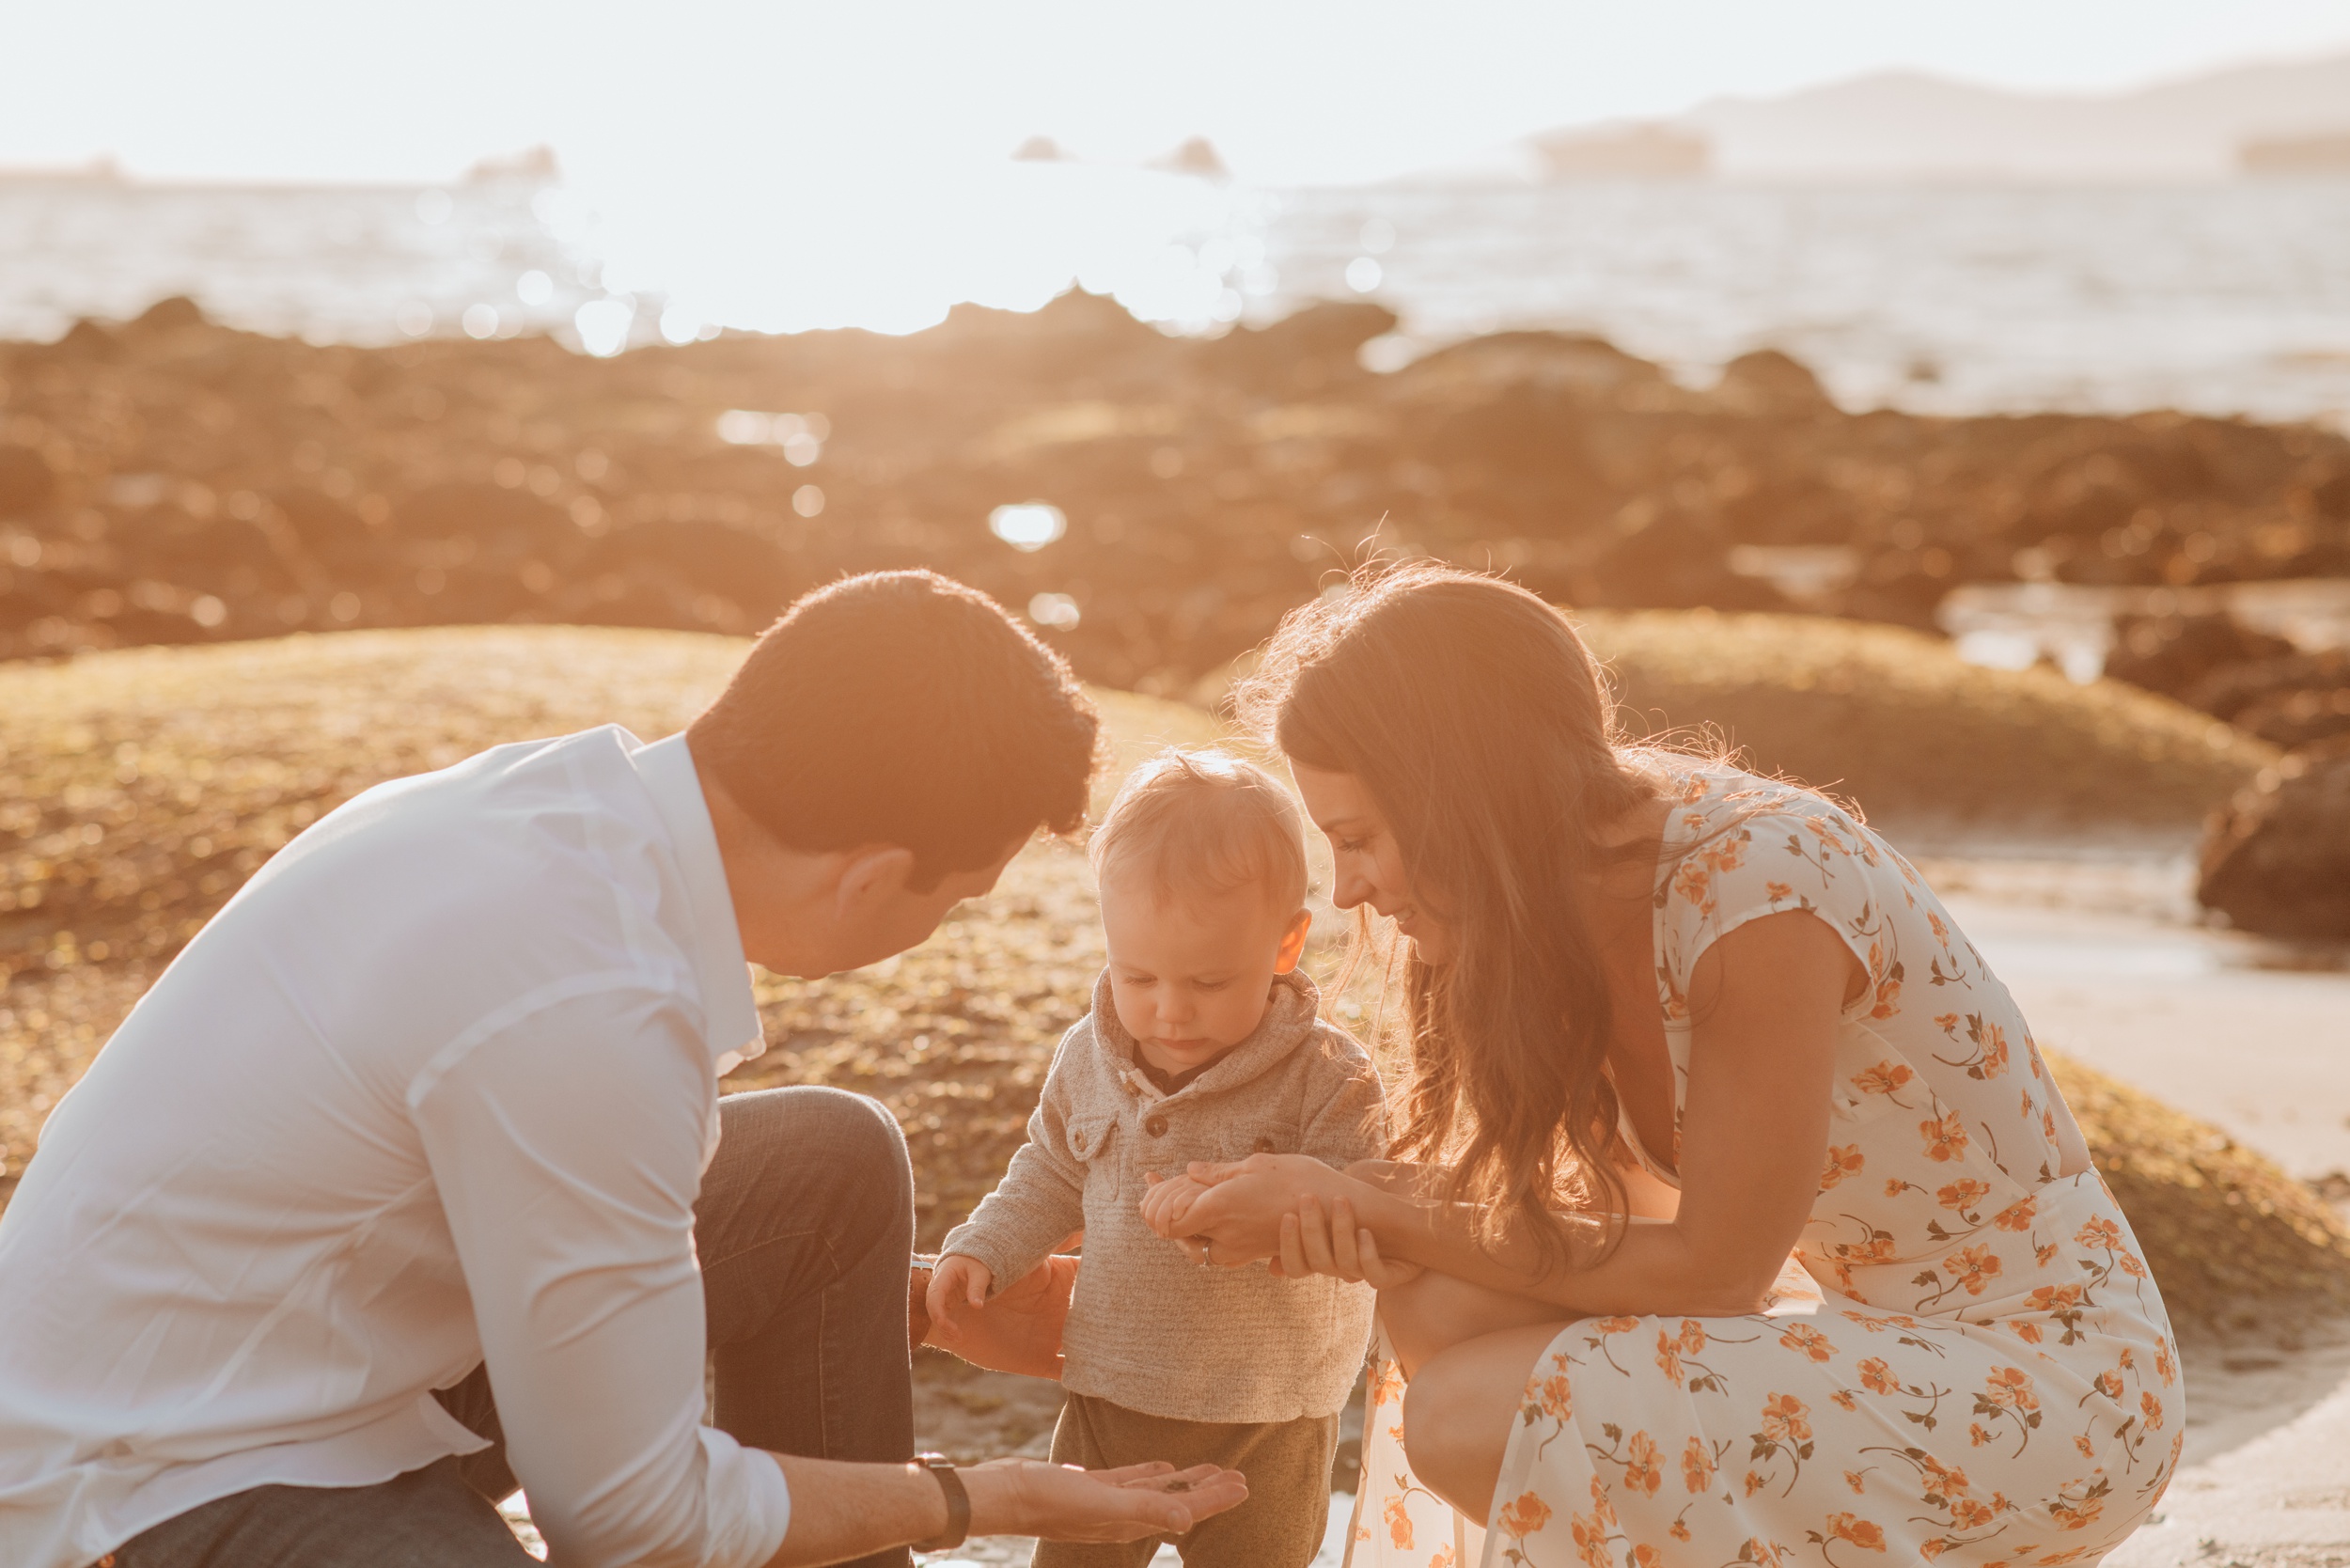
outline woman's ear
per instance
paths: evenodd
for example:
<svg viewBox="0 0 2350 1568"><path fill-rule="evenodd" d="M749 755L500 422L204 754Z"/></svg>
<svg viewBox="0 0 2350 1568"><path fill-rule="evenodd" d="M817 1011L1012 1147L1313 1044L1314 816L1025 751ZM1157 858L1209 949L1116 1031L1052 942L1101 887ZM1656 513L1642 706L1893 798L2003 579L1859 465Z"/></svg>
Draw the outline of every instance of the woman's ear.
<svg viewBox="0 0 2350 1568"><path fill-rule="evenodd" d="M1312 918L1309 911L1300 909L1292 917L1286 929L1277 954L1276 974L1286 974L1294 970L1301 959L1303 949L1310 933Z"/></svg>

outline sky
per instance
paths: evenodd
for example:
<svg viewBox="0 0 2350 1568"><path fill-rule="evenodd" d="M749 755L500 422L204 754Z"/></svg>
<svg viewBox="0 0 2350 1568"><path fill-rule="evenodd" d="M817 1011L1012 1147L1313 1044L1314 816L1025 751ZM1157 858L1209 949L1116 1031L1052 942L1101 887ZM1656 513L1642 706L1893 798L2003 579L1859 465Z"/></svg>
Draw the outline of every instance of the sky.
<svg viewBox="0 0 2350 1568"><path fill-rule="evenodd" d="M0 166L71 165L108 155L140 177L299 180L447 180L482 155L546 143L588 183L639 184L683 174L818 180L998 160L1030 134L1049 135L1086 159L1132 163L1204 133L1245 180L1264 184L1344 182L1404 173L1555 124L1670 114L1718 94L1769 95L1874 70L1902 67L2020 89L2108 91L2243 61L2350 51L2350 0L837 0L831 4L478 0L0 0L11 67L0 103Z"/></svg>

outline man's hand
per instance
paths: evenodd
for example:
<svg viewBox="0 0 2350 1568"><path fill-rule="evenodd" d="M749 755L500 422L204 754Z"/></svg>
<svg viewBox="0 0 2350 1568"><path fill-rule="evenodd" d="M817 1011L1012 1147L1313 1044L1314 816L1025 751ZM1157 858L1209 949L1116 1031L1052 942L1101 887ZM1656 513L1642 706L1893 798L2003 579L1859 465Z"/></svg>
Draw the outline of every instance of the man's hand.
<svg viewBox="0 0 2350 1568"><path fill-rule="evenodd" d="M1061 1371L1060 1342L1079 1262L1078 1258L1056 1254L980 1305L964 1305L949 1318L935 1312L927 1342L973 1363L993 1370L1058 1380ZM953 1255L944 1262L971 1261ZM933 1276L932 1290L937 1293L938 1276Z"/></svg>
<svg viewBox="0 0 2350 1568"><path fill-rule="evenodd" d="M1205 1465L1181 1471L1163 1462L1090 1472L1031 1460L1009 1460L959 1468L971 1503L971 1535L1016 1534L1075 1542L1117 1543L1186 1532L1199 1520L1231 1508L1247 1495L1240 1473ZM916 1466L839 1462L770 1453L790 1485L792 1506L784 1544L767 1568L812 1568L935 1536L948 1521L946 1500L936 1479Z"/></svg>
<svg viewBox="0 0 2350 1568"><path fill-rule="evenodd" d="M984 1308L993 1281L992 1272L977 1260L964 1254L948 1254L941 1258L932 1272L926 1296L926 1309L932 1325L955 1328L962 1309Z"/></svg>
<svg viewBox="0 0 2350 1568"><path fill-rule="evenodd" d="M1180 1471L1160 1461L1113 1469L1085 1470L1032 1460L997 1460L960 1470L972 1501L972 1534L1026 1534L1048 1540L1100 1543L1129 1542L1155 1534L1186 1534L1198 1521L1239 1504L1248 1495L1242 1473L1205 1465Z"/></svg>

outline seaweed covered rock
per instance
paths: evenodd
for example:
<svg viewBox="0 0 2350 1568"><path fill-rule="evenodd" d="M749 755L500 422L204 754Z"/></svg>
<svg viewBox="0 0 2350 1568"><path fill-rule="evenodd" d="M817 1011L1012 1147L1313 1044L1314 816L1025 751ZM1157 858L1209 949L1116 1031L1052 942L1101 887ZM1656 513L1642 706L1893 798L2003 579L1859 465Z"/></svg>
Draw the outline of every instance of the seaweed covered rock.
<svg viewBox="0 0 2350 1568"><path fill-rule="evenodd" d="M2085 1065L2047 1051L2046 1058L2087 1138L2096 1168L2125 1213L2174 1321L2216 1322L2232 1308L2251 1299L2301 1298L2350 1301L2350 1231L2315 1192L2211 1124L2179 1112Z"/></svg>
<svg viewBox="0 0 2350 1568"><path fill-rule="evenodd" d="M2201 904L2225 914L2240 929L2270 935L2303 940L2350 940L2350 736L2287 754L2214 819L2202 851L2198 897Z"/></svg>

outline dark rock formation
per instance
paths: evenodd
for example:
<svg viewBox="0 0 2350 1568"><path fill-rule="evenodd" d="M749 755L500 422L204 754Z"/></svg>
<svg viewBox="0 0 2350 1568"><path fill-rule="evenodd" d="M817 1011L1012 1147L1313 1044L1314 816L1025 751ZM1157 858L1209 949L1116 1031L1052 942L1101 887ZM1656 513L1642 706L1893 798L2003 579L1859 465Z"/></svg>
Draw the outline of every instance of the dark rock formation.
<svg viewBox="0 0 2350 1568"><path fill-rule="evenodd" d="M2273 776L2266 776L2216 821L2204 845L2198 896L2203 905L2225 913L2239 929L2287 938L2350 941L2350 738L2326 743L2288 755Z"/></svg>
<svg viewBox="0 0 2350 1568"><path fill-rule="evenodd" d="M1091 680L1180 689L1241 651L1366 546L1505 568L1549 596L1583 604L1778 606L1754 552L1849 552L1805 607L1923 626L1951 586L2018 577L2169 586L2350 571L2350 441L2315 429L2175 416L1943 419L1839 412L1805 368L1770 351L1744 357L1703 392L1593 337L1512 332L1448 347L1387 376L1363 369L1359 348L1397 324L1377 304L1326 305L1209 340L1168 337L1104 298L1073 292L1028 315L964 306L934 329L896 337L857 331L745 335L592 360L542 338L428 340L375 350L267 338L211 323L192 302L165 301L121 327L86 321L55 344L0 344L0 656L45 655L131 641L487 619L567 619L751 632L799 588L846 571L923 563L972 581L1018 609L1046 591L1074 600L1080 618L1046 633ZM988 531L993 508L1035 499L1061 508L1069 528L1057 541L1024 552ZM2226 698L2296 736L2309 685ZM2178 693L2248 651L2232 643L2227 659L2173 657L2162 686Z"/></svg>

